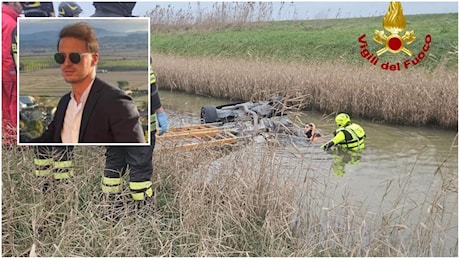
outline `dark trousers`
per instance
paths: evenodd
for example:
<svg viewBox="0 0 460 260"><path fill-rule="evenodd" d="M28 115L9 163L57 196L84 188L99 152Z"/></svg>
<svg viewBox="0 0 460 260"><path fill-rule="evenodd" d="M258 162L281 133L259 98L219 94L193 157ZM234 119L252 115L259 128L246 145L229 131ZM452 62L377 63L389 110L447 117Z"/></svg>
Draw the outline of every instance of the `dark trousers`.
<svg viewBox="0 0 460 260"><path fill-rule="evenodd" d="M150 180L153 172L153 167L152 158L153 148L150 146L106 146L106 164L104 174L105 177L112 178L119 178L125 174L128 164L130 168L130 182L141 182Z"/></svg>
<svg viewBox="0 0 460 260"><path fill-rule="evenodd" d="M152 184L151 180L153 172L153 152L155 144L155 138L154 134L151 134L151 145L143 146L106 146L106 163L104 173L104 177L102 181L102 190L109 193L117 193L121 192L121 178L125 173L129 165L129 184L134 200L141 200L145 198L144 194L148 197L152 196Z"/></svg>

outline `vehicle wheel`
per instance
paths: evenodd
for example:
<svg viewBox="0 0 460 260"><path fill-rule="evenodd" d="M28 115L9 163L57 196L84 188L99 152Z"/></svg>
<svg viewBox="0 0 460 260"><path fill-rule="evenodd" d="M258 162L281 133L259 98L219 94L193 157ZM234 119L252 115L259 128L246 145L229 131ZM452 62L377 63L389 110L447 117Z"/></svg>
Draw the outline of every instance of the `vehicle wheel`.
<svg viewBox="0 0 460 260"><path fill-rule="evenodd" d="M217 110L215 106L208 105L210 106L203 106L201 109L201 121L204 123L214 123L218 121L218 120Z"/></svg>

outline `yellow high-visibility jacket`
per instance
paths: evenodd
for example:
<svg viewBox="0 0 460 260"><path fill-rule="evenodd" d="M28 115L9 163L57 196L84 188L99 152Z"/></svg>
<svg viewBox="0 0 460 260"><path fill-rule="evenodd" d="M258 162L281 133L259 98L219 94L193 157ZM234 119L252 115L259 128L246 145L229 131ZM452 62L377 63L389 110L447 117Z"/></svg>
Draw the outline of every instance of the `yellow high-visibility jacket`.
<svg viewBox="0 0 460 260"><path fill-rule="evenodd" d="M352 123L344 127L340 128L335 131L335 137L331 141L336 145L345 150L359 151L365 148L364 140L366 136L364 129L359 125L355 123Z"/></svg>

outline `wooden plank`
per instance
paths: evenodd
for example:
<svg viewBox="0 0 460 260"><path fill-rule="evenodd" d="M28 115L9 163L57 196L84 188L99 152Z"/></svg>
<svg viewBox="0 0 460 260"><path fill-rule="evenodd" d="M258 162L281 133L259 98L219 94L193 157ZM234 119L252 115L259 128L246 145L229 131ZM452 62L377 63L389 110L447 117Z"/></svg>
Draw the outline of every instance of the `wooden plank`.
<svg viewBox="0 0 460 260"><path fill-rule="evenodd" d="M178 131L166 133L164 135L156 137L160 140L162 139L167 140L171 140L180 138L185 137L197 137L209 135L215 135L220 134L221 130L217 128L211 129L201 129L187 130L180 132Z"/></svg>
<svg viewBox="0 0 460 260"><path fill-rule="evenodd" d="M159 151L160 150L179 151L198 149L210 148L211 147L220 146L224 144L232 144L236 142L236 139L232 138L227 138L225 139L215 140L196 143L191 143L182 145L174 146L163 146L159 147Z"/></svg>
<svg viewBox="0 0 460 260"><path fill-rule="evenodd" d="M229 131L225 129L214 126L206 125L191 125L193 126L188 126L168 129L168 132L161 136L157 136L158 149L161 149L179 151L196 149L200 149L234 143L237 141L237 137Z"/></svg>

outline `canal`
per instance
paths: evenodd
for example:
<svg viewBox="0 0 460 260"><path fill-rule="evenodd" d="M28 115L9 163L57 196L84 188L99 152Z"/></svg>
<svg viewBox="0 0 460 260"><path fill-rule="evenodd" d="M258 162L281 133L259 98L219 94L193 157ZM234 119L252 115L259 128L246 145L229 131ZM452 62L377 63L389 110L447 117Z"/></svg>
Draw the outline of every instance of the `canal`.
<svg viewBox="0 0 460 260"><path fill-rule="evenodd" d="M424 223L428 218L434 220L438 227L433 239L440 243L432 248L438 250L436 255L449 256L457 255L458 231L458 147L457 132L433 128L426 128L390 125L355 118L351 119L366 129L366 150L357 156L351 156L335 152L324 152L320 146L330 138L335 129L334 115L323 115L319 113L302 111L288 116L299 125L309 122L313 122L322 136L318 142L308 143L298 140L277 147L275 153L281 174L295 176L300 186L306 178L321 179L320 185L324 186L322 193L325 198L322 202L323 210L343 203L345 193L347 202L358 206L366 214L380 214L384 216L392 215L393 219L423 229ZM205 105L220 105L230 103L234 101L199 96L178 92L160 91L163 105L170 112L169 119L171 126L181 126L200 123L200 108ZM260 160L260 156L252 151L247 154L248 160ZM432 217L434 213L443 215L439 217ZM297 203L309 203L300 199Z"/></svg>

